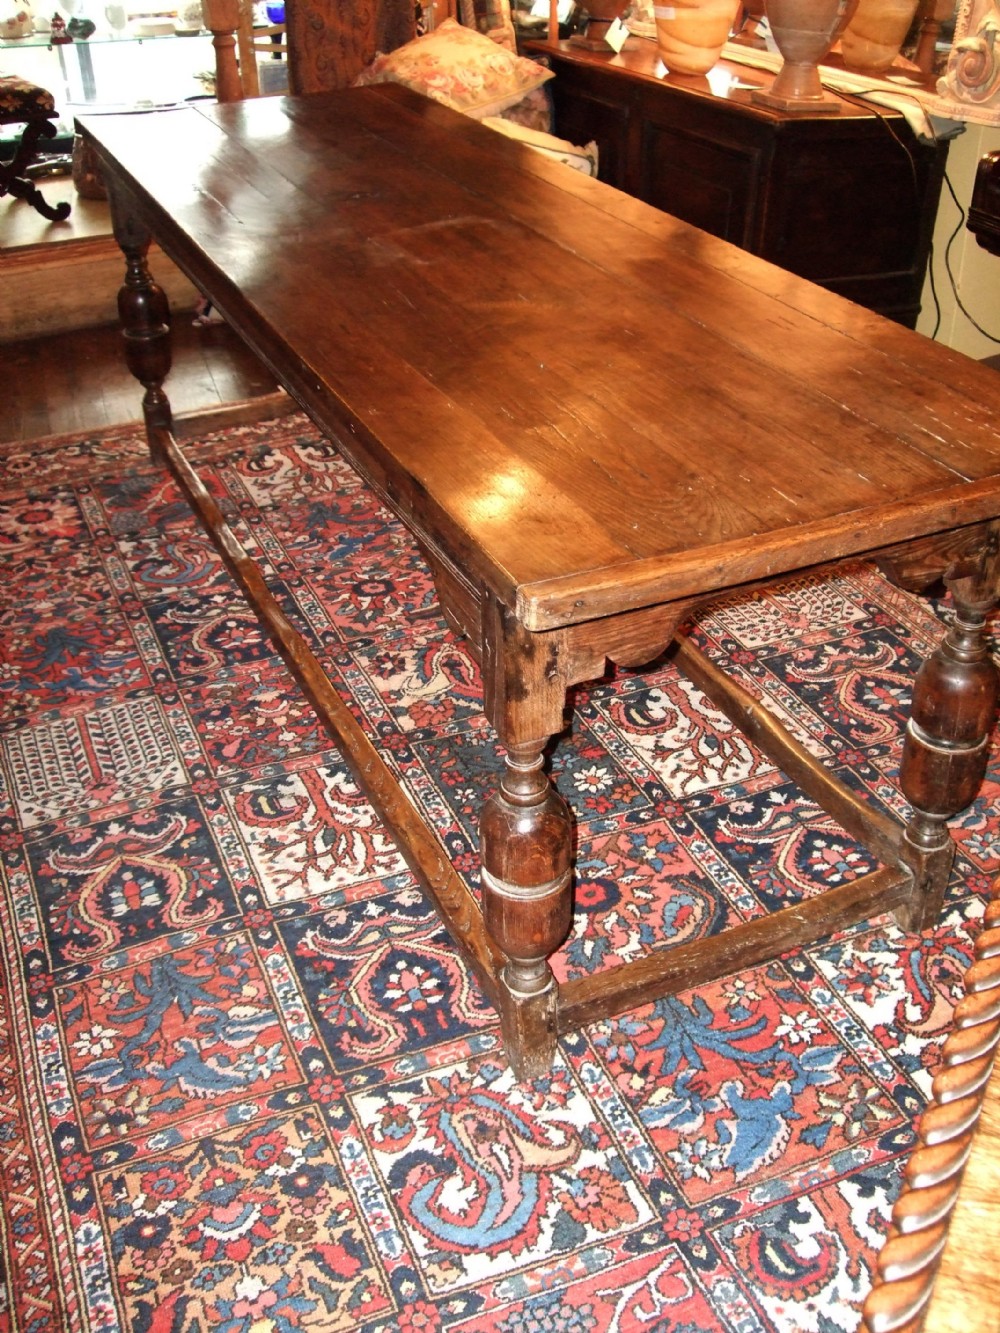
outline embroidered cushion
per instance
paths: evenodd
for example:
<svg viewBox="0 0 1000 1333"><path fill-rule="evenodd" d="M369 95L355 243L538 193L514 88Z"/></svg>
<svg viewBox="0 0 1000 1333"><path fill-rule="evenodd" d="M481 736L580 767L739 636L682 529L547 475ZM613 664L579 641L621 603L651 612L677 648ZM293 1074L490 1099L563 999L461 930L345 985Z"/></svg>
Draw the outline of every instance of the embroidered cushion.
<svg viewBox="0 0 1000 1333"><path fill-rule="evenodd" d="M476 118L498 114L553 77L553 71L503 48L498 43L448 18L432 32L416 39L387 54L379 54L356 81L357 85L395 82Z"/></svg>
<svg viewBox="0 0 1000 1333"><path fill-rule="evenodd" d="M34 120L42 117L47 118L54 114L55 106L53 94L28 80L13 76L0 75L0 119L5 121Z"/></svg>

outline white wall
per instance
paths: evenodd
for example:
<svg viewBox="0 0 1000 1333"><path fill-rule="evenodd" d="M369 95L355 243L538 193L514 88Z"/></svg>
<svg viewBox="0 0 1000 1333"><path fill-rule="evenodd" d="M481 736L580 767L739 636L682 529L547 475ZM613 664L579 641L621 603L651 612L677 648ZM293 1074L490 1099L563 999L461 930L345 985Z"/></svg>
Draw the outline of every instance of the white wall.
<svg viewBox="0 0 1000 1333"><path fill-rule="evenodd" d="M992 342L978 331L957 305L945 264L945 252L949 237L961 221L961 228L951 247L950 265L961 302L979 325L1000 340L1000 258L983 249L964 223L946 185L942 191L934 238L933 273L942 314L936 340L978 360L1000 354L1000 341ZM946 170L962 208L967 212L971 201L977 165L983 154L1000 149L1000 128L967 124L965 131L951 142ZM918 331L931 336L936 321L929 281L924 286Z"/></svg>

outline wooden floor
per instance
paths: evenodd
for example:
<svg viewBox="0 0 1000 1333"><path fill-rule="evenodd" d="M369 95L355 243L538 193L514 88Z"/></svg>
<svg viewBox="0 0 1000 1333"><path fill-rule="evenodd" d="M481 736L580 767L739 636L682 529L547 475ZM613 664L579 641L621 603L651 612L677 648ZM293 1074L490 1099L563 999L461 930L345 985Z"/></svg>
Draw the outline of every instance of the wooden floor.
<svg viewBox="0 0 1000 1333"><path fill-rule="evenodd" d="M109 207L106 201L83 198L76 191L70 176L41 178L37 183L49 205L67 202L72 206L69 216L57 222L47 220L26 202L7 196L0 200L0 252L14 252L41 244L57 245L110 234L111 228Z"/></svg>
<svg viewBox="0 0 1000 1333"><path fill-rule="evenodd" d="M7 343L0 346L4 385L0 403L0 443L35 439L54 434L93 430L141 419L142 388L125 367L119 328L109 327ZM166 387L175 414L212 409L222 404L253 398L276 391L275 381L224 324L195 327L189 315L176 315L173 322L173 365Z"/></svg>
<svg viewBox="0 0 1000 1333"><path fill-rule="evenodd" d="M3 367L3 392L0 396L0 443L36 439L48 435L100 429L141 419L142 388L125 367L120 329L117 325L0 343L0 363ZM205 410L271 393L277 388L274 380L225 325L194 326L190 312L176 311L172 323L173 365L166 387L175 414ZM43 192L51 204L67 198L73 206L65 222L49 223L21 200L0 199L0 276L4 257L19 258L28 253L47 253L58 267L61 247L111 235L108 203L80 198L68 176L41 181Z"/></svg>

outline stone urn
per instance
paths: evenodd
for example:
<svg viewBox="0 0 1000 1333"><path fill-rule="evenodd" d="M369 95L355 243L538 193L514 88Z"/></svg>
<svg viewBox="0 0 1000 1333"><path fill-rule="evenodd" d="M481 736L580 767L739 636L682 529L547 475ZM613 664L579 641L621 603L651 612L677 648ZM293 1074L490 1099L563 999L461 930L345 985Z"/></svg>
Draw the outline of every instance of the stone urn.
<svg viewBox="0 0 1000 1333"><path fill-rule="evenodd" d="M753 101L786 111L821 112L837 113L840 105L823 91L817 67L846 27L855 11L859 0L765 0L765 9L773 38L783 58L783 63L770 89L755 92Z"/></svg>
<svg viewBox="0 0 1000 1333"><path fill-rule="evenodd" d="M717 63L741 7L740 0L675 0L670 4L663 4L656 0L654 9L659 55L669 72L684 75L704 75Z"/></svg>
<svg viewBox="0 0 1000 1333"><path fill-rule="evenodd" d="M849 70L870 75L878 75L889 69L897 56L913 21L920 0L859 0L856 9L841 38L841 48L844 64Z"/></svg>

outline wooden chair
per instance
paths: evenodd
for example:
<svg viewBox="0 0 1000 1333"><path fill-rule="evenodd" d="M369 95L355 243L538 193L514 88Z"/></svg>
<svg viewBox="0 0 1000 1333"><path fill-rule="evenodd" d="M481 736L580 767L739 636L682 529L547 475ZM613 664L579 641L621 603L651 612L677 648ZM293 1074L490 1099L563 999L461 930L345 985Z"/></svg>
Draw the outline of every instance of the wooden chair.
<svg viewBox="0 0 1000 1333"><path fill-rule="evenodd" d="M202 0L203 22L212 33L215 56L215 89L218 102L228 102L261 95L257 62L258 54L273 54L284 50L285 24L272 24L259 28L253 26L253 0Z"/></svg>
<svg viewBox="0 0 1000 1333"><path fill-rule="evenodd" d="M289 85L293 93L323 92L350 86L378 51L389 52L416 37L415 0L378 0L362 6L346 4L341 0L286 0L286 22L289 51Z"/></svg>
<svg viewBox="0 0 1000 1333"><path fill-rule="evenodd" d="M24 128L16 144L12 161L0 164L0 197L8 195L24 200L49 221L62 221L70 213L70 204L64 201L54 206L48 203L36 185L25 173L40 152L40 141L53 138L57 132L54 122L55 104L53 95L45 89L19 77L2 75L0 79L0 124L23 124Z"/></svg>
<svg viewBox="0 0 1000 1333"><path fill-rule="evenodd" d="M415 6L412 0L382 0L359 9L340 0L286 0L286 23L253 33L249 0L202 0L204 24L212 32L216 67L216 98L222 103L260 94L255 55L261 50L275 50L279 26L287 46L289 65L289 90L294 93L319 92L349 86L378 50L390 51L416 36Z"/></svg>
<svg viewBox="0 0 1000 1333"><path fill-rule="evenodd" d="M253 28L251 0L203 0L204 23L212 33L216 56L216 96L221 102L261 95L257 56L285 51L289 65L289 91L296 93L322 92L351 85L378 51L392 51L417 35L416 5L410 0L377 0L376 4L360 9L337 0L286 0L286 24ZM450 16L488 35L503 36L513 46L514 36L509 0L423 0L421 28L428 30Z"/></svg>
<svg viewBox="0 0 1000 1333"><path fill-rule="evenodd" d="M974 960L965 977L965 995L956 1008L933 1081L930 1101L917 1126L917 1142L905 1166L902 1189L894 1205L889 1234L879 1256L873 1286L865 1302L860 1333L994 1333L998 1327L996 1253L1000 1238L1000 1068L997 1058L1000 1035L1000 876L996 877L974 951Z"/></svg>
<svg viewBox="0 0 1000 1333"><path fill-rule="evenodd" d="M281 23L255 27L253 23L253 0L240 0L240 22L237 32L237 46L240 77L243 97L256 97L262 93L258 60L260 56L273 58L286 55L285 39L286 25Z"/></svg>

